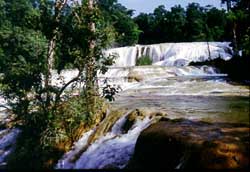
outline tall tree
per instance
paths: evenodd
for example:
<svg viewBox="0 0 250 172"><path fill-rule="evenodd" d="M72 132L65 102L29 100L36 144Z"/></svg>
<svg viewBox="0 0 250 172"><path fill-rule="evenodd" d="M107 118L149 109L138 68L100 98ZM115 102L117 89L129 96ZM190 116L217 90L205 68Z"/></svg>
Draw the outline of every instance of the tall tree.
<svg viewBox="0 0 250 172"><path fill-rule="evenodd" d="M142 31L139 36L139 44L150 44L155 43L154 26L153 28L154 22L154 15L152 14L141 13L136 17L134 19L135 23L138 25L140 30Z"/></svg>
<svg viewBox="0 0 250 172"><path fill-rule="evenodd" d="M183 8L179 5L171 8L171 11L167 13L167 34L166 32L167 37L166 41L173 42L184 41L184 39L185 39L183 34L184 30L185 22L186 24L185 12L184 8Z"/></svg>
<svg viewBox="0 0 250 172"><path fill-rule="evenodd" d="M186 12L186 19L187 21L185 26L186 30L186 40L189 41L199 41L206 40L206 36L204 32L205 28L204 29L205 24L203 16L203 9L199 4L195 3L192 3L188 5Z"/></svg>
<svg viewBox="0 0 250 172"><path fill-rule="evenodd" d="M89 47L89 53L87 57L86 70L86 91L87 105L87 109L90 114L92 114L95 112L94 109L96 102L96 97L97 91L95 87L95 68L96 64L95 59L95 51L96 41L94 37L90 37L89 42L88 49ZM96 30L96 26L94 21L90 20L88 24L89 33L92 35L95 35ZM91 14L90 18L94 17L93 11L94 13L94 7L95 1L93 0L88 0L88 9L90 14Z"/></svg>
<svg viewBox="0 0 250 172"><path fill-rule="evenodd" d="M155 9L153 13L154 15L154 22L153 27L155 31L155 33L154 34L156 43L164 42L165 39L166 41L167 33L167 27L168 27L166 23L167 22L167 18L166 17L167 11L164 5L161 5L156 8Z"/></svg>
<svg viewBox="0 0 250 172"><path fill-rule="evenodd" d="M129 10L121 4L116 1L118 0L97 0L98 7L99 7L102 13L102 14L106 21L106 24L110 27L115 31L115 40L113 44L113 46L124 46L133 45L139 42L138 41L140 31L138 28L137 24L133 21L132 17L133 13L133 10Z"/></svg>
<svg viewBox="0 0 250 172"><path fill-rule="evenodd" d="M225 40L225 36L226 18L226 14L225 10L220 10L214 7L210 8L211 7L207 7L206 9L205 7L204 19L206 27L207 40L210 41L216 40L217 41L223 41Z"/></svg>
<svg viewBox="0 0 250 172"><path fill-rule="evenodd" d="M48 100L46 100L48 108L50 106L51 96L50 89L52 86L52 73L54 65L55 56L55 52L56 44L59 34L59 27L60 19L62 15L62 11L66 4L67 4L67 0L57 0L55 1L54 10L54 15L52 21L54 24L52 29L51 27L52 32L51 36L49 39L48 47L47 60L47 71L45 77L45 88L47 91L46 95L47 99Z"/></svg>

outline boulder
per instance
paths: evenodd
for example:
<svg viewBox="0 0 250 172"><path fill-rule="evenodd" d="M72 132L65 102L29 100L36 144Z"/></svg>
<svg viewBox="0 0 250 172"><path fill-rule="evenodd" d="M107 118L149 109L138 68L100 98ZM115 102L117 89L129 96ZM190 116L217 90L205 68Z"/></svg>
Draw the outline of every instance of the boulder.
<svg viewBox="0 0 250 172"><path fill-rule="evenodd" d="M134 81L139 82L143 80L143 78L142 74L138 73L140 72L134 71L130 71L128 75L128 82L136 82Z"/></svg>
<svg viewBox="0 0 250 172"><path fill-rule="evenodd" d="M183 119L172 120L165 118L163 120L151 125L142 132L138 138L135 148L134 154L127 167L129 169L182 169L249 169L249 135L250 129L248 125L244 124L218 123L213 123L213 124L200 121L194 121Z"/></svg>
<svg viewBox="0 0 250 172"><path fill-rule="evenodd" d="M128 117L127 115L126 120L122 127L122 129L123 133L127 133L136 122L137 119L142 119L147 115L144 112L138 109L135 109L135 110L128 114Z"/></svg>
<svg viewBox="0 0 250 172"><path fill-rule="evenodd" d="M143 109L136 109L132 111L132 112L127 115L126 120L122 127L122 129L123 133L127 133L132 127L136 122L138 119L141 120L143 120L147 115L151 120L153 117L154 121L158 121L161 118L167 116L167 114L157 111L145 108L141 108Z"/></svg>

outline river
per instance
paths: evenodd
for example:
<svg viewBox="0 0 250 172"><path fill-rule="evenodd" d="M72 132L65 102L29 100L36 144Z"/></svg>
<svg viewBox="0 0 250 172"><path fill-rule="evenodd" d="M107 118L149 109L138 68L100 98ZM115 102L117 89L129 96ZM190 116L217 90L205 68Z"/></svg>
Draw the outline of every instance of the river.
<svg viewBox="0 0 250 172"><path fill-rule="evenodd" d="M127 112L114 124L111 130L106 135L102 136L90 145L88 147L76 161L72 161L72 157L79 152L81 148L85 146L90 135L94 133L96 129L93 129L88 132L83 134L82 138L74 144L71 151L67 152L58 162L55 168L66 169L124 168L133 154L135 143L141 131L154 122L154 117L145 117L141 119L137 119L135 124L130 128L128 132L122 132L122 126L126 120L128 113L136 109L147 109L150 111L159 111L167 114L167 118L184 118L194 120L200 120L210 122L249 123L249 86L239 84L233 82L224 74L217 69L210 66L189 66L190 62L204 61L217 58L228 60L232 57L232 51L228 43L213 42L208 44L204 42L198 43L172 43L149 45L145 46L139 45L132 47L125 47L106 50L106 54L115 53L119 55L114 65L109 68L108 72L104 75L98 74L98 80L101 90L103 86L102 83L106 78L110 85L118 85L123 89L115 97L115 101L110 103L114 109L122 109ZM4 128L0 132L0 164L5 163L4 160L10 151L12 140L14 140L19 131L15 130L6 132ZM143 55L147 55L151 57L153 64L149 66L135 66L136 59ZM76 71L72 70L62 72L66 80L76 75ZM209 46L210 54L208 51Z"/></svg>

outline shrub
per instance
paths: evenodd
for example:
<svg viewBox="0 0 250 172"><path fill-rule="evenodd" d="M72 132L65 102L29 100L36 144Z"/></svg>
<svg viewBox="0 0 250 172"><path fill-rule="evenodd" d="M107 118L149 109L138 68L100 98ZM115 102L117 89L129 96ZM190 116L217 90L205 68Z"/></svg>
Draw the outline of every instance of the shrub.
<svg viewBox="0 0 250 172"><path fill-rule="evenodd" d="M152 61L150 57L148 56L143 56L139 57L136 61L136 66L151 65L152 65Z"/></svg>
<svg viewBox="0 0 250 172"><path fill-rule="evenodd" d="M56 114L43 114L38 110L32 114L30 114L34 119L29 121L25 126L22 126L22 131L17 140L16 146L13 152L8 159L7 168L12 170L21 169L33 169L35 170L48 168L52 168L58 160L64 153L70 149L74 142L80 138L83 132L88 130L94 125L98 122L104 118L102 112L104 105L104 100L98 97L96 100L96 107L97 113L91 116L87 116L86 103L86 97L81 95L79 96L72 97L65 101L60 103L57 109ZM43 123L40 122L44 119ZM97 120L97 118L101 118Z"/></svg>

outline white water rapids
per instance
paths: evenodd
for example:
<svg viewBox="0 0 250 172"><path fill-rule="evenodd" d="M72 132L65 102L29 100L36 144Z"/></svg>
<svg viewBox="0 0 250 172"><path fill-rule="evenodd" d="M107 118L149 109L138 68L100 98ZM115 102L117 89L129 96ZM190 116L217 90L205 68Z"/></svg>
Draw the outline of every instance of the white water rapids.
<svg viewBox="0 0 250 172"><path fill-rule="evenodd" d="M237 85L227 81L226 74L221 74L217 69L210 66L189 66L189 62L201 62L217 58L228 60L232 58L232 51L227 42L197 42L195 43L169 43L149 45L137 45L133 47L126 47L110 49L105 51L106 54L110 54L115 53L119 55L114 64L105 75L98 74L98 82L100 86L100 93L103 86L103 82L106 78L109 85L121 85L122 91L115 97L116 101L111 104L118 108L125 108L133 110L138 107L149 107L158 108L167 112L170 118L183 117L190 119L209 119L220 120L224 122L227 120L223 115L229 116L234 114L235 108L240 115L245 116L250 111L245 108L249 105L245 99L240 99L243 105L238 106L238 100L231 99L231 97L249 97L249 88L241 85ZM76 162L70 160L87 144L88 138L95 132L95 128L83 134L82 138L75 143L71 151L67 152L58 162L56 169L85 169L108 168L124 168L133 154L134 148L137 138L142 130L151 124L152 120L146 117L142 120L138 119L131 129L126 133L121 133L121 128L126 119L127 112L113 125L112 130L89 145L87 149ZM14 141L18 132L15 130L6 132L6 129L0 129L0 164L5 162L6 156L10 151L11 145L8 140ZM65 70L60 75L53 73L53 84L60 87L62 82L66 82L78 74L76 70ZM136 60L143 55L147 55L153 60L153 65L149 66L135 66ZM6 121L6 113L0 113L0 122ZM6 102L0 97L0 103L6 106ZM243 117L241 122L247 120ZM0 111L5 110L1 106ZM237 119L240 117L232 117ZM61 80L56 79L61 78Z"/></svg>
<svg viewBox="0 0 250 172"><path fill-rule="evenodd" d="M153 60L153 65L166 66L185 66L192 62L201 62L218 58L220 58L224 60L228 60L232 58L232 50L229 46L229 42L195 42L189 43L167 43L148 45L138 45L131 47L125 47L110 49L106 51L107 54L111 54L115 53L119 55L115 62L114 66L125 67L131 66L135 66L136 62L136 59L142 56L148 56Z"/></svg>
<svg viewBox="0 0 250 172"><path fill-rule="evenodd" d="M74 149L79 149L79 143L77 142L72 151L65 155L63 159L57 164L57 168L70 169L72 168L77 169L99 169L111 167L120 168L124 168L128 162L130 158L133 153L135 144L138 137L141 131L149 125L151 121L148 117L142 120L138 120L126 134L123 134L121 128L125 121L128 113L127 113L116 122L112 128L112 130L90 145L84 153L75 163L71 163L68 154L73 154ZM93 131L93 130L84 134L80 140L81 143L86 143L88 138Z"/></svg>

